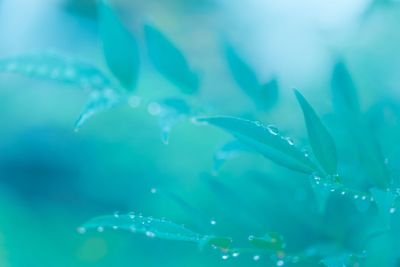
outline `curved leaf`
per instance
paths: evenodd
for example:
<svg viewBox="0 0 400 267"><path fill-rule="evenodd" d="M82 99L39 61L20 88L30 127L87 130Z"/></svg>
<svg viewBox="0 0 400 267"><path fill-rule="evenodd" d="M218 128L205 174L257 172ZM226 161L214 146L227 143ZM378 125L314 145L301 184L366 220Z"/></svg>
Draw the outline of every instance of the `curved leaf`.
<svg viewBox="0 0 400 267"><path fill-rule="evenodd" d="M138 45L137 42L133 36L125 27L119 19L114 11L106 0L99 0L99 8L100 20L99 18L101 36L103 45L103 51L106 62L110 70L126 89L133 90L138 80L139 64L140 58Z"/></svg>
<svg viewBox="0 0 400 267"><path fill-rule="evenodd" d="M53 80L57 82L62 83L79 86L90 93L88 101L75 124L75 130L79 129L85 121L100 111L108 109L119 103L120 99L118 92L118 88L114 86L108 77L95 67L89 64L81 62L53 53L44 53L33 55L23 55L0 60L0 72L5 72L14 73L34 78L49 80Z"/></svg>
<svg viewBox="0 0 400 267"><path fill-rule="evenodd" d="M159 219L132 214L120 214L108 215L94 218L82 225L77 231L82 232L93 229L101 232L107 229L122 230L129 231L133 233L140 233L150 237L173 240L193 242L197 243L202 240L203 236L188 229L183 226L163 219Z"/></svg>
<svg viewBox="0 0 400 267"><path fill-rule="evenodd" d="M322 123L318 116L306 99L302 96L300 92L296 90L295 93L297 99L302 109L306 125L310 143L315 156L321 165L327 173L333 175L337 173L337 160L336 147L333 139L326 128Z"/></svg>
<svg viewBox="0 0 400 267"><path fill-rule="evenodd" d="M304 153L296 147L291 139L280 135L277 128L272 125L265 126L261 123L232 117L206 117L204 118L198 118L197 121L211 124L221 128L230 133L243 143L275 162L290 169L305 173L312 173L318 170L313 162L309 159L307 154Z"/></svg>
<svg viewBox="0 0 400 267"><path fill-rule="evenodd" d="M198 91L200 85L198 75L192 71L184 55L166 36L153 26L145 25L144 28L145 39L149 56L156 69L167 79L174 84L183 92L188 94L192 94Z"/></svg>
<svg viewBox="0 0 400 267"><path fill-rule="evenodd" d="M283 238L280 234L272 232L271 233L267 233L265 236L261 237L250 236L249 239L250 243L254 246L258 248L269 250L273 250L275 251L282 250L285 248L285 244Z"/></svg>
<svg viewBox="0 0 400 267"><path fill-rule="evenodd" d="M253 101L258 107L264 110L268 109L276 103L278 96L278 84L276 79L271 80L265 84L261 84L258 79L256 74L253 70L244 59L243 60L231 45L225 45L225 54L227 61L229 69L235 81L242 91L246 93Z"/></svg>

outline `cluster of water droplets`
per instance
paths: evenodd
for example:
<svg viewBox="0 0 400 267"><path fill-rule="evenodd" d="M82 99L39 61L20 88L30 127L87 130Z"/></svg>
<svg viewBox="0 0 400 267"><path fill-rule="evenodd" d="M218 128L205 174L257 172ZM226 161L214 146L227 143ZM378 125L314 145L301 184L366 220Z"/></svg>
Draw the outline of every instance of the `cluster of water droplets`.
<svg viewBox="0 0 400 267"><path fill-rule="evenodd" d="M187 241L198 243L204 237L188 229L183 225L176 224L164 218L159 219L151 217L146 217L139 213L139 214L132 212L125 214L121 214L116 212L112 215L102 216L93 219L76 229L78 233L83 234L92 229L100 233L104 232L107 229L128 231L132 233L141 233L150 238L158 238Z"/></svg>

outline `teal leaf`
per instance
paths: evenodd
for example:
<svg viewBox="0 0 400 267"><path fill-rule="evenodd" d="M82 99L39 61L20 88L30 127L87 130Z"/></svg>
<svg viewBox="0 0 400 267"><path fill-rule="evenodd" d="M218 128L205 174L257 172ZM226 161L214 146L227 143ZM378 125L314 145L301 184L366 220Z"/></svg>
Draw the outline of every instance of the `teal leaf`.
<svg viewBox="0 0 400 267"><path fill-rule="evenodd" d="M285 247L285 243L282 236L280 234L273 232L271 232L266 234L262 237L249 236L249 242L254 246L257 248L269 250L278 251L283 250Z"/></svg>
<svg viewBox="0 0 400 267"><path fill-rule="evenodd" d="M116 214L103 216L94 218L83 224L77 231L83 233L89 230L96 230L100 232L108 229L111 230L122 230L145 235L152 238L156 238L181 241L185 241L199 243L204 237L199 234L192 231L183 226L166 220L149 217L145 217L141 215L136 215L132 213L128 214Z"/></svg>
<svg viewBox="0 0 400 267"><path fill-rule="evenodd" d="M82 89L89 90L100 90L107 88L114 87L109 78L96 67L86 63L82 62L54 53L42 53L27 55L21 55L8 58L0 59L0 72L14 73L28 77L45 80L52 80L58 82L81 87Z"/></svg>
<svg viewBox="0 0 400 267"><path fill-rule="evenodd" d="M348 143L350 147L353 143L358 151L358 153L362 164L365 168L373 184L383 189L387 188L390 183L390 174L384 162L384 156L382 152L378 141L372 130L367 124L361 112L357 93L357 89L351 76L346 66L342 61L338 61L335 66L333 71L331 84L332 90L332 102L335 112L348 130L351 135L349 139L352 141Z"/></svg>
<svg viewBox="0 0 400 267"><path fill-rule="evenodd" d="M335 65L333 71L331 83L332 93L333 107L335 110L335 112L348 116L349 115L354 115L360 113L360 106L359 102L356 88L351 76L346 66L343 61L338 61Z"/></svg>
<svg viewBox="0 0 400 267"><path fill-rule="evenodd" d="M295 93L297 99L302 109L307 129L310 144L312 148L314 154L318 161L326 172L331 175L337 174L337 161L336 146L333 139L328 131L322 123L318 116L306 99L302 96L300 92L296 90Z"/></svg>
<svg viewBox="0 0 400 267"><path fill-rule="evenodd" d="M161 128L161 139L164 144L169 144L170 133L173 127L177 124L185 120L192 110L188 103L185 100L177 98L165 98L160 103L160 113L158 114L158 118L159 124Z"/></svg>
<svg viewBox="0 0 400 267"><path fill-rule="evenodd" d="M92 65L78 61L53 53L41 53L43 54L17 56L0 60L0 72L16 73L28 77L45 80L51 80L56 82L80 87L84 90L89 92L89 99L86 104L75 124L75 130L79 129L85 121L101 111L111 108L120 102L119 88L115 86L105 74Z"/></svg>
<svg viewBox="0 0 400 267"><path fill-rule="evenodd" d="M266 126L259 122L232 117L203 117L196 120L200 122L208 123L221 128L230 133L243 143L276 163L296 171L310 174L318 170L313 162L309 159L308 155L295 146L294 142L290 138L281 136L278 130L275 126L271 125Z"/></svg>
<svg viewBox="0 0 400 267"><path fill-rule="evenodd" d="M106 0L99 0L99 12L100 16L99 21L100 30L103 47L103 51L106 62L110 70L120 82L123 87L131 91L136 85L138 78L140 58L139 50L137 42L133 36L122 23L112 8Z"/></svg>
<svg viewBox="0 0 400 267"><path fill-rule="evenodd" d="M245 153L253 152L255 151L248 146L237 140L233 140L226 143L221 146L215 151L213 159L214 170L215 172L219 171L225 162L234 159L238 157L242 154Z"/></svg>
<svg viewBox="0 0 400 267"><path fill-rule="evenodd" d="M225 54L229 69L233 78L242 91L247 94L260 109L266 110L273 106L277 102L278 96L278 83L276 79L273 79L263 85L258 79L256 74L246 61L239 55L231 45L225 45Z"/></svg>
<svg viewBox="0 0 400 267"><path fill-rule="evenodd" d="M84 108L81 112L78 118L75 123L75 131L78 131L85 122L94 115L100 112L111 108L116 105L120 102L120 97L112 89L106 89L101 91L91 93L87 102Z"/></svg>
<svg viewBox="0 0 400 267"><path fill-rule="evenodd" d="M190 94L196 93L199 89L200 83L198 75L190 67L184 55L165 35L156 28L149 25L144 25L144 31L147 48L150 59L157 70L159 72L167 79L178 87L183 93Z"/></svg>

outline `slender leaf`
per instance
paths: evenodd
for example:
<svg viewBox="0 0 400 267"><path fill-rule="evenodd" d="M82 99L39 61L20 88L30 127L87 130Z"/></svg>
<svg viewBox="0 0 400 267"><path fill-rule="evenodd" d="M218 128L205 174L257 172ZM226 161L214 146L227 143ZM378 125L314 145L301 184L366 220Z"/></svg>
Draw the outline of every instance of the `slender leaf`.
<svg viewBox="0 0 400 267"><path fill-rule="evenodd" d="M109 69L126 89L130 90L134 89L138 79L139 65L139 50L137 42L131 33L126 28L106 0L99 0L100 27L104 56Z"/></svg>
<svg viewBox="0 0 400 267"><path fill-rule="evenodd" d="M281 136L275 126L271 125L266 126L259 122L246 120L233 117L207 117L203 118L198 118L197 121L211 124L221 128L235 136L237 139L266 157L279 164L293 170L305 173L312 173L318 170L314 163L307 157L309 156L295 146L293 141L289 138Z"/></svg>
<svg viewBox="0 0 400 267"><path fill-rule="evenodd" d="M198 91L200 84L198 75L193 71L191 69L184 55L167 37L156 28L149 25L144 25L144 31L148 53L151 60L157 70L167 79L178 87L183 93L192 94Z"/></svg>
<svg viewBox="0 0 400 267"><path fill-rule="evenodd" d="M285 248L285 243L282 236L280 234L273 232L265 234L266 235L262 237L249 236L249 240L252 245L258 248L277 251L282 250Z"/></svg>
<svg viewBox="0 0 400 267"><path fill-rule="evenodd" d="M313 151L317 159L321 165L327 173L333 175L337 173L337 161L336 146L333 139L328 131L322 123L318 116L306 99L302 96L300 92L296 90L295 93L297 99L302 109L306 125L310 143Z"/></svg>
<svg viewBox="0 0 400 267"><path fill-rule="evenodd" d="M278 84L276 79L271 80L265 84L261 84L261 83L258 79L256 74L246 61L238 54L232 46L227 44L225 47L225 54L229 69L235 81L242 91L246 93L253 101L257 106L263 110L265 110L273 106L277 102L278 94Z"/></svg>

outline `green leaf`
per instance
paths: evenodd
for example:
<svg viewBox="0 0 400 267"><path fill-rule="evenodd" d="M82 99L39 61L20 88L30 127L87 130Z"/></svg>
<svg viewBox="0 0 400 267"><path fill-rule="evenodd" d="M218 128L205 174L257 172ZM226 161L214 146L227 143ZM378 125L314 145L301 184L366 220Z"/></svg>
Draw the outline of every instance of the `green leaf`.
<svg viewBox="0 0 400 267"><path fill-rule="evenodd" d="M249 240L252 245L258 248L263 249L277 251L282 250L285 248L285 244L283 238L280 234L272 232L271 232L262 237L249 236Z"/></svg>
<svg viewBox="0 0 400 267"><path fill-rule="evenodd" d="M103 51L106 62L110 70L127 90L131 90L135 88L138 78L140 58L139 50L137 42L131 33L127 30L106 0L99 0L99 12L100 16L99 23L103 47Z"/></svg>
<svg viewBox="0 0 400 267"><path fill-rule="evenodd" d="M192 71L184 55L166 36L153 26L145 25L144 28L145 39L149 56L156 69L167 79L178 87L183 93L190 94L196 93L198 91L200 84L198 74Z"/></svg>
<svg viewBox="0 0 400 267"><path fill-rule="evenodd" d="M242 91L246 93L253 101L259 108L265 110L273 106L277 102L278 94L278 84L276 79L271 80L265 84L261 84L258 79L256 74L246 61L238 54L232 46L227 44L225 47L225 54L227 61L229 69L235 81Z"/></svg>
<svg viewBox="0 0 400 267"><path fill-rule="evenodd" d="M115 230L122 230L145 235L152 238L156 238L181 241L185 241L199 243L204 237L201 235L192 231L181 225L162 219L158 219L150 217L145 217L140 215L130 214L116 214L103 216L94 218L84 224L78 228L78 232L84 233L89 230L96 230L100 232L108 229Z"/></svg>
<svg viewBox="0 0 400 267"><path fill-rule="evenodd" d="M327 173L333 175L337 173L337 160L336 147L333 139L330 134L321 121L316 113L307 101L301 94L300 92L296 90L295 93L297 99L302 109L306 125L310 143L315 156L321 165Z"/></svg>
<svg viewBox="0 0 400 267"><path fill-rule="evenodd" d="M242 142L271 160L281 165L293 170L305 173L312 173L318 170L314 163L308 158L308 155L295 146L293 141L289 138L281 136L278 130L275 126L271 125L266 126L259 122L231 117L206 117L202 118L198 118L197 121L211 124L221 128L230 133Z"/></svg>

